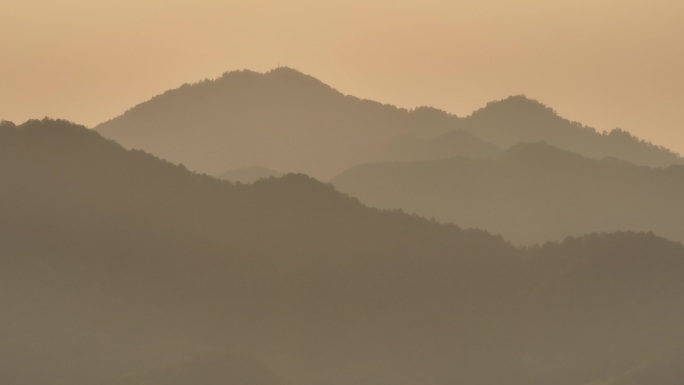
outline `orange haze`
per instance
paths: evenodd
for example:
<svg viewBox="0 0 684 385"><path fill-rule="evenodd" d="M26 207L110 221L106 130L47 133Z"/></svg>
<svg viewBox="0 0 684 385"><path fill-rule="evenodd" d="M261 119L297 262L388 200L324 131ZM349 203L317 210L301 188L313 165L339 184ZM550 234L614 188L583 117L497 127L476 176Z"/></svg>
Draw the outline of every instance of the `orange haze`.
<svg viewBox="0 0 684 385"><path fill-rule="evenodd" d="M522 93L554 108L563 116L605 130L619 127L684 154L684 118L680 113L684 102L684 3L680 0L635 1L631 0L516 0L434 0L412 1L367 0L323 1L231 0L126 0L108 1L76 0L4 0L1 7L0 45L0 119L19 121L46 116L63 118L91 126L118 115L130 107L168 89L237 69L267 70L283 64L309 74L348 94L406 107L431 105L463 116L491 100Z"/></svg>

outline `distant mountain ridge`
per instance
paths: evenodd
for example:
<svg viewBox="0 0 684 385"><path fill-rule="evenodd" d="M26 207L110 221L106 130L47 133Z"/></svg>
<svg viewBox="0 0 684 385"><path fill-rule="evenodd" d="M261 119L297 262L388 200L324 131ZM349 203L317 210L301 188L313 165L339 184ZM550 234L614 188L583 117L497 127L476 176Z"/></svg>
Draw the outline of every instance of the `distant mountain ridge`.
<svg viewBox="0 0 684 385"><path fill-rule="evenodd" d="M643 142L620 130L603 136L592 129L559 117L549 108L520 95L491 103L467 117L461 118L433 108L423 107L409 110L345 95L316 79L289 68L281 67L262 74L246 70L230 72L215 80L207 80L168 91L130 109L120 116L96 126L95 130L129 148L141 149L168 160L185 164L189 169L214 175L229 169L238 169L255 165L287 172L301 172L326 180L355 165L377 160L429 160L452 156L467 156L468 139L462 133L463 145L440 149L428 158L424 149L410 149L396 153L397 138L409 136L429 141L456 130L470 133L482 141L504 148L522 141L543 141L587 156L600 158L611 156L641 164L660 167L683 162L680 157L666 149ZM397 158L387 159L390 154Z"/></svg>
<svg viewBox="0 0 684 385"><path fill-rule="evenodd" d="M485 229L517 243L529 244L562 239L567 236L594 232L623 230L652 231L679 242L684 242L684 209L680 202L684 192L684 166L674 165L667 168L649 168L613 158L599 160L585 157L544 143L518 143L497 156L484 159L470 159L461 157L425 162L394 162L367 164L355 167L332 179L332 183L341 191L357 197L363 202L372 206L387 209L402 209L415 214L465 226Z"/></svg>
<svg viewBox="0 0 684 385"><path fill-rule="evenodd" d="M590 127L560 117L553 109L522 95L518 95L492 102L460 121L462 129L499 146L506 148L521 142L530 142L543 141L551 145L589 157L596 158L613 157L637 164L655 167L664 167L674 164L684 164L684 159L674 152L664 147L655 145L641 140L621 129L615 129L605 133L600 133Z"/></svg>
<svg viewBox="0 0 684 385"><path fill-rule="evenodd" d="M263 74L247 71L228 72L218 79L185 86L169 91L133 108L120 117L97 126L96 130L130 148L139 148L175 162L181 162L191 169L216 174L225 170L259 165L267 168L300 172L324 178L372 156L371 150L395 135L419 127L409 117L412 113L406 110L344 95L311 77L287 68L279 68Z"/></svg>

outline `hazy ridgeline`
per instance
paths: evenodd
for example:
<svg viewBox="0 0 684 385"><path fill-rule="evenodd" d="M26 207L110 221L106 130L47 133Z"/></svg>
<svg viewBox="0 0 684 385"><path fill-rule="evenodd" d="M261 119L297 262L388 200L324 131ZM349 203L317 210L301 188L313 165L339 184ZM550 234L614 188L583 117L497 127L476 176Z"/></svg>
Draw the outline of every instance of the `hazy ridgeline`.
<svg viewBox="0 0 684 385"><path fill-rule="evenodd" d="M529 244L562 239L570 234L575 236L591 232L625 230L650 231L680 242L684 242L684 165L674 165L664 168L650 168L611 158L599 160L586 158L543 143L517 144L496 156L485 159L472 159L461 157L425 162L392 162L367 164L355 167L334 178L332 182L339 190L359 198L364 203L381 208L400 208L419 215L469 227L483 228L517 243Z"/></svg>
<svg viewBox="0 0 684 385"><path fill-rule="evenodd" d="M139 151L129 151L85 128L62 121L43 121L0 125L0 341L0 383L68 385L274 384L559 384L649 385L676 383L683 375L681 362L684 345L684 281L684 246L648 233L592 234L529 248L517 248L481 230L465 230L393 211L374 210L303 174L267 179L247 185L233 184L197 174ZM613 161L592 161L542 145L518 146L488 159L455 159L445 162L495 170L527 162L540 169L563 166L566 178L586 171L586 178L604 179L604 174L650 178L664 184L680 173L680 168L655 170ZM559 160L536 163L537 155ZM629 183L617 178L609 187Z"/></svg>
<svg viewBox="0 0 684 385"><path fill-rule="evenodd" d="M288 68L279 68L264 74L247 71L228 72L218 79L205 81L166 92L132 108L120 116L95 127L97 131L129 148L138 148L171 161L184 163L189 169L215 175L229 170L255 166L286 172L300 172L326 180L353 166L370 161L387 160L430 160L453 156L480 156L494 154L496 146L506 148L519 142L540 141L590 157L614 157L645 165L664 166L683 162L680 157L666 149L646 143L621 130L600 134L593 129L559 117L550 108L519 95L490 104L467 117L461 118L427 107L409 110L344 95L316 79Z"/></svg>

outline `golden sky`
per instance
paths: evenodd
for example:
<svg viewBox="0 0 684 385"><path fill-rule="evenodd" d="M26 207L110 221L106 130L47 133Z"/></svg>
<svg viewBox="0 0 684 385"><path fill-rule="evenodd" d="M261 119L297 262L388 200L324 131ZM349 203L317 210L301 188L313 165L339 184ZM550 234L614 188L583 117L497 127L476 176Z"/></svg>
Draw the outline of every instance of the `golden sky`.
<svg viewBox="0 0 684 385"><path fill-rule="evenodd" d="M208 0L0 0L0 118L17 122L47 116L67 119L92 127L157 94L185 83L221 76L222 72L239 69L265 71L284 64L316 77L343 92L404 107L430 105L464 116L489 101L523 93L556 109L561 115L606 131L618 126L639 136L684 153L684 0L515 0L423 0L419 1L359 0L236 0L230 1Z"/></svg>

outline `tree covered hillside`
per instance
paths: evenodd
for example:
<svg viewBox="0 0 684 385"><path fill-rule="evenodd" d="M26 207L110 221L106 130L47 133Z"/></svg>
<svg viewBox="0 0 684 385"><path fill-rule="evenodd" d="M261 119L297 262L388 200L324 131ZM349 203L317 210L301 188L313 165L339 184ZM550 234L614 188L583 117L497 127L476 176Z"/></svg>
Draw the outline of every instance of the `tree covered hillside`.
<svg viewBox="0 0 684 385"><path fill-rule="evenodd" d="M44 120L0 125L0 307L0 383L39 384L175 385L181 379L199 384L229 383L252 384L448 384L452 383L507 384L606 384L643 362L676 353L684 343L681 276L684 272L684 246L646 233L596 234L521 250L488 233L440 224L406 214L372 209L322 183L302 175L289 175L240 186L197 174L139 151L129 151L85 128L63 121Z"/></svg>

